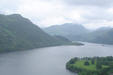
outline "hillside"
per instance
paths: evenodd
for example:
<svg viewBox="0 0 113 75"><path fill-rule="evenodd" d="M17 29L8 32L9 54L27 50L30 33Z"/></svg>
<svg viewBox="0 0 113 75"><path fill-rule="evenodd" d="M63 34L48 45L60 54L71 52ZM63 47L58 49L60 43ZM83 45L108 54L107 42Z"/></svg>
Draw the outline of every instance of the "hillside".
<svg viewBox="0 0 113 75"><path fill-rule="evenodd" d="M30 20L25 18L18 14L8 15L4 15L0 14L0 51L6 51L21 50L31 49L36 48L49 46L60 45L64 42L62 41L57 39L49 35L43 31L37 26L30 21Z"/></svg>
<svg viewBox="0 0 113 75"><path fill-rule="evenodd" d="M55 37L55 38L61 41L68 42L72 42L70 40L62 36L59 36L57 35L53 37Z"/></svg>
<svg viewBox="0 0 113 75"><path fill-rule="evenodd" d="M76 41L93 42L91 43L109 44L113 44L113 28L107 27L103 27L96 30L91 31L82 26L83 25L73 24L68 23L66 24L53 26L43 29L48 33L52 35L58 35L63 36L69 39L69 40Z"/></svg>
<svg viewBox="0 0 113 75"><path fill-rule="evenodd" d="M83 36L90 31L81 25L80 24L66 23L62 25L56 25L48 27L43 29L44 31L51 35L58 35L63 36L71 40L81 40L82 39L82 35Z"/></svg>
<svg viewBox="0 0 113 75"><path fill-rule="evenodd" d="M107 44L113 44L113 28L101 28L99 29L98 29L86 35L88 36L85 36L86 40L84 40L84 41L96 43Z"/></svg>

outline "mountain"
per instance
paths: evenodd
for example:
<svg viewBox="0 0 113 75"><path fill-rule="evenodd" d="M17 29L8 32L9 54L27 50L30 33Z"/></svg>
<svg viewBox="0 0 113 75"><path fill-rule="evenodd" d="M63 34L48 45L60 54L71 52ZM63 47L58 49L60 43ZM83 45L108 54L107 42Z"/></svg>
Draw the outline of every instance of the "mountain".
<svg viewBox="0 0 113 75"><path fill-rule="evenodd" d="M61 25L57 25L46 28L44 30L48 33L52 35L58 35L63 36L69 39L69 40L76 41L90 42L94 43L107 44L113 44L113 28L107 27L103 27L96 30L91 31L87 29L81 25L77 24L68 23Z"/></svg>
<svg viewBox="0 0 113 75"><path fill-rule="evenodd" d="M4 15L0 14L0 51L6 51L21 50L32 49L34 48L45 47L49 46L60 45L64 43L64 41L60 40L57 39L49 35L42 30L37 26L30 21L29 19L25 18L18 14L6 15Z"/></svg>
<svg viewBox="0 0 113 75"><path fill-rule="evenodd" d="M63 45L70 45L81 46L85 44L75 41L73 41L73 42L68 39L65 37L57 35L54 36L57 40L62 41Z"/></svg>
<svg viewBox="0 0 113 75"><path fill-rule="evenodd" d="M67 23L66 23L62 25L56 25L49 27L43 29L44 31L51 35L60 35L65 37L69 39L70 40L78 40L83 39L79 37L81 37L85 34L89 32L90 31L86 29L86 28L79 24Z"/></svg>
<svg viewBox="0 0 113 75"><path fill-rule="evenodd" d="M62 36L55 35L54 37L59 40L65 42L63 43L68 42L72 42L70 40Z"/></svg>
<svg viewBox="0 0 113 75"><path fill-rule="evenodd" d="M106 28L108 27L104 28L106 27L102 28L104 27L101 28L96 30L86 35L88 36L85 36L86 40L84 40L84 41L96 43L105 44L113 44L113 28Z"/></svg>

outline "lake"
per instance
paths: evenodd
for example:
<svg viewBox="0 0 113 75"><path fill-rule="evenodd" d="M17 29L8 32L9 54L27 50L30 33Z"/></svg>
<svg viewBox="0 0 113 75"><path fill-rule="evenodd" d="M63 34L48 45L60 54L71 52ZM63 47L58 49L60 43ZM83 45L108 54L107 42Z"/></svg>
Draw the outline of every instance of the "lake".
<svg viewBox="0 0 113 75"><path fill-rule="evenodd" d="M35 49L34 50L22 51L12 52L0 54L0 75L76 75L76 74L71 72L67 70L66 70L65 66L66 62L70 60L71 58L75 57L92 56L112 56L113 54L113 45L105 45L97 44L85 43L85 45L83 46L62 46L50 47Z"/></svg>

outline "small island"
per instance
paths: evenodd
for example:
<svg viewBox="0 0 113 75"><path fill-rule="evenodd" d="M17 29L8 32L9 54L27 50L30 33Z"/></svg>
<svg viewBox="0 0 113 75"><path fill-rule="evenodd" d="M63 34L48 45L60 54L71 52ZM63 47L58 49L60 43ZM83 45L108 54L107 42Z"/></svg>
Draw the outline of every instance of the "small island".
<svg viewBox="0 0 113 75"><path fill-rule="evenodd" d="M80 75L113 75L113 57L112 56L109 56L105 57L88 57L80 58L76 57L72 59L68 62L67 61L66 67L67 69L73 72L79 73L77 74Z"/></svg>

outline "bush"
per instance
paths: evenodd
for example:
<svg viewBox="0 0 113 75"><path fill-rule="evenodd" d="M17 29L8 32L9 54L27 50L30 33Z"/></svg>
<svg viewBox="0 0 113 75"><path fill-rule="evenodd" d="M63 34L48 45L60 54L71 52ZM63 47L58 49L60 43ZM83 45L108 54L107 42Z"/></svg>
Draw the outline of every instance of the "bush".
<svg viewBox="0 0 113 75"><path fill-rule="evenodd" d="M92 64L95 64L95 60L93 58L91 61Z"/></svg>
<svg viewBox="0 0 113 75"><path fill-rule="evenodd" d="M88 66L89 65L90 65L88 61L87 61L83 63L85 64L84 65Z"/></svg>
<svg viewBox="0 0 113 75"><path fill-rule="evenodd" d="M102 69L102 65L98 63L96 65L97 70L98 69Z"/></svg>

